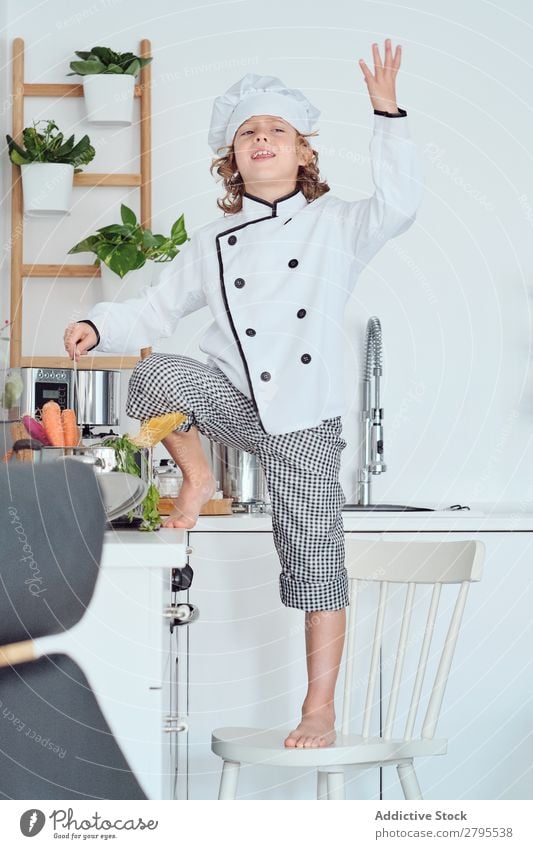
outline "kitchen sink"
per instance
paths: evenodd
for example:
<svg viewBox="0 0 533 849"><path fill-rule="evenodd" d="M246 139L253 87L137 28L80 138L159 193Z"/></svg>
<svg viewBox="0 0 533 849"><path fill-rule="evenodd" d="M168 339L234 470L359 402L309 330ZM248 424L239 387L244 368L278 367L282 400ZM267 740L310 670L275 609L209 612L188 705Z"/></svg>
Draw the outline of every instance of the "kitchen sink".
<svg viewBox="0 0 533 849"><path fill-rule="evenodd" d="M352 503L347 503L342 507L342 512L351 513L393 513L432 512L435 518L449 517L469 519L478 518L486 515L484 511L476 509L472 509L466 505L452 505L446 508L439 507L433 508L408 505L380 503L376 504L363 505Z"/></svg>
<svg viewBox="0 0 533 849"><path fill-rule="evenodd" d="M419 507L407 505L387 504L383 503L364 505L353 503L345 503L342 510L348 512L356 511L369 512L377 511L392 512L402 512L407 511L411 512L416 511L433 511L434 508Z"/></svg>

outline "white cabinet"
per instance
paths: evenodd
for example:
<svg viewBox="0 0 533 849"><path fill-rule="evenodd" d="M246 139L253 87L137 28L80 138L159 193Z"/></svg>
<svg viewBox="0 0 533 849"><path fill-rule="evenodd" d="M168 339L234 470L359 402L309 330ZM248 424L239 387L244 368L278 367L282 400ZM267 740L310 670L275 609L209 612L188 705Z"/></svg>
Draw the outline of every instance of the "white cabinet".
<svg viewBox="0 0 533 849"><path fill-rule="evenodd" d="M179 798L217 799L221 762L210 750L211 730L217 726L233 725L293 728L298 723L306 686L304 612L282 606L278 589L279 563L270 532L194 531L189 532L194 579L188 596L200 609L200 619L189 628L189 732L187 736L187 793ZM472 584L437 734L449 738L448 755L418 762L421 788L426 799L523 799L533 797L530 742L532 726L531 585L533 534L523 533L432 533L364 534L364 538L410 539L483 539L488 549L482 582ZM312 799L316 792L315 771L250 767L242 766L238 797L249 799ZM379 771L375 770L359 775L347 773L347 799L379 799ZM383 799L402 798L395 768L382 770ZM337 718L340 722L343 674L342 666L337 687ZM179 770L185 769L185 756Z"/></svg>
<svg viewBox="0 0 533 849"><path fill-rule="evenodd" d="M176 776L180 732L165 730L169 715L176 713L178 697L185 698L183 688L179 697L176 670L178 651L181 663L186 664L186 646L181 635L171 634L169 621L164 615L165 608L172 602L172 569L184 566L186 555L185 534L168 528L151 534L131 530L106 533L100 568L93 598L81 621L66 633L37 640L39 650L49 653L55 651L67 653L80 665L88 679L106 719L133 771L148 797L154 799L172 799L177 791Z"/></svg>

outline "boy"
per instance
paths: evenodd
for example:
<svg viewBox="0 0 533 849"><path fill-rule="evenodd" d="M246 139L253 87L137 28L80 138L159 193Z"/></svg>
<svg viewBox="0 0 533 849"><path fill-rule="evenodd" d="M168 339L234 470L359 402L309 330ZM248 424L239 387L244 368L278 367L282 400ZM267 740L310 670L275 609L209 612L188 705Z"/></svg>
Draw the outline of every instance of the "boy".
<svg viewBox="0 0 533 849"><path fill-rule="evenodd" d="M155 353L137 364L130 380L126 413L143 420L180 409L188 420L162 442L183 471L183 487L175 510L165 527L193 527L202 505L212 494L214 482L197 433L258 455L272 501L272 529L281 565L280 594L284 605L304 609L309 686L302 708L302 722L284 739L287 747L331 746L335 739L334 695L345 635L345 607L349 604L341 509L345 499L339 480L340 456L346 444L341 435L344 409L342 318L359 272L386 241L405 231L415 221L422 185L416 149L409 136L405 111L396 105L395 82L401 59L401 47L394 52L386 39L384 64L374 43L375 75L360 61L375 115L371 154L375 194L370 198L352 203L333 196L318 174L317 155L307 142L320 112L297 90L288 89L279 79L248 74L214 102L209 138L213 152L227 151L212 163L223 178L227 196L217 203L226 216L202 227L183 248L178 259L164 270L160 283L139 298L122 304L98 304L86 320L66 328L65 347L72 358L95 348L102 351L135 350L173 332L179 318L208 304L214 317L200 347L208 356L207 364L182 356Z"/></svg>

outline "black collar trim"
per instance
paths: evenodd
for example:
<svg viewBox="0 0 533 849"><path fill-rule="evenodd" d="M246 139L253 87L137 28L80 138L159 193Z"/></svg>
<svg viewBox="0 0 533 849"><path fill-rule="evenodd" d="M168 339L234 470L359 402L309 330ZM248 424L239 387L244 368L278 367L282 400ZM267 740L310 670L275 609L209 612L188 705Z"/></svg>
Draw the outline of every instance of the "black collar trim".
<svg viewBox="0 0 533 849"><path fill-rule="evenodd" d="M260 203L264 204L272 210L272 216L277 216L277 205L281 202L293 197L301 192L301 189L297 187L291 192L287 194L276 199L272 203L262 198L253 195L247 192L243 192L243 196Z"/></svg>

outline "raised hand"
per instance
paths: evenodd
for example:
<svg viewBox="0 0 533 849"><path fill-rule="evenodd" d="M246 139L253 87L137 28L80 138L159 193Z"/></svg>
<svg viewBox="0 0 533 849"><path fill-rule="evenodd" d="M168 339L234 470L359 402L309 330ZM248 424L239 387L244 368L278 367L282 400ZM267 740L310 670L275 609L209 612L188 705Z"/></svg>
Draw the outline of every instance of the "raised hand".
<svg viewBox="0 0 533 849"><path fill-rule="evenodd" d="M382 111L394 113L398 112L395 87L396 78L401 62L401 45L397 46L394 55L392 54L391 39L387 37L385 44L384 63L381 59L377 42L372 45L374 64L374 73L373 75L363 59L358 60L364 76L373 108Z"/></svg>

